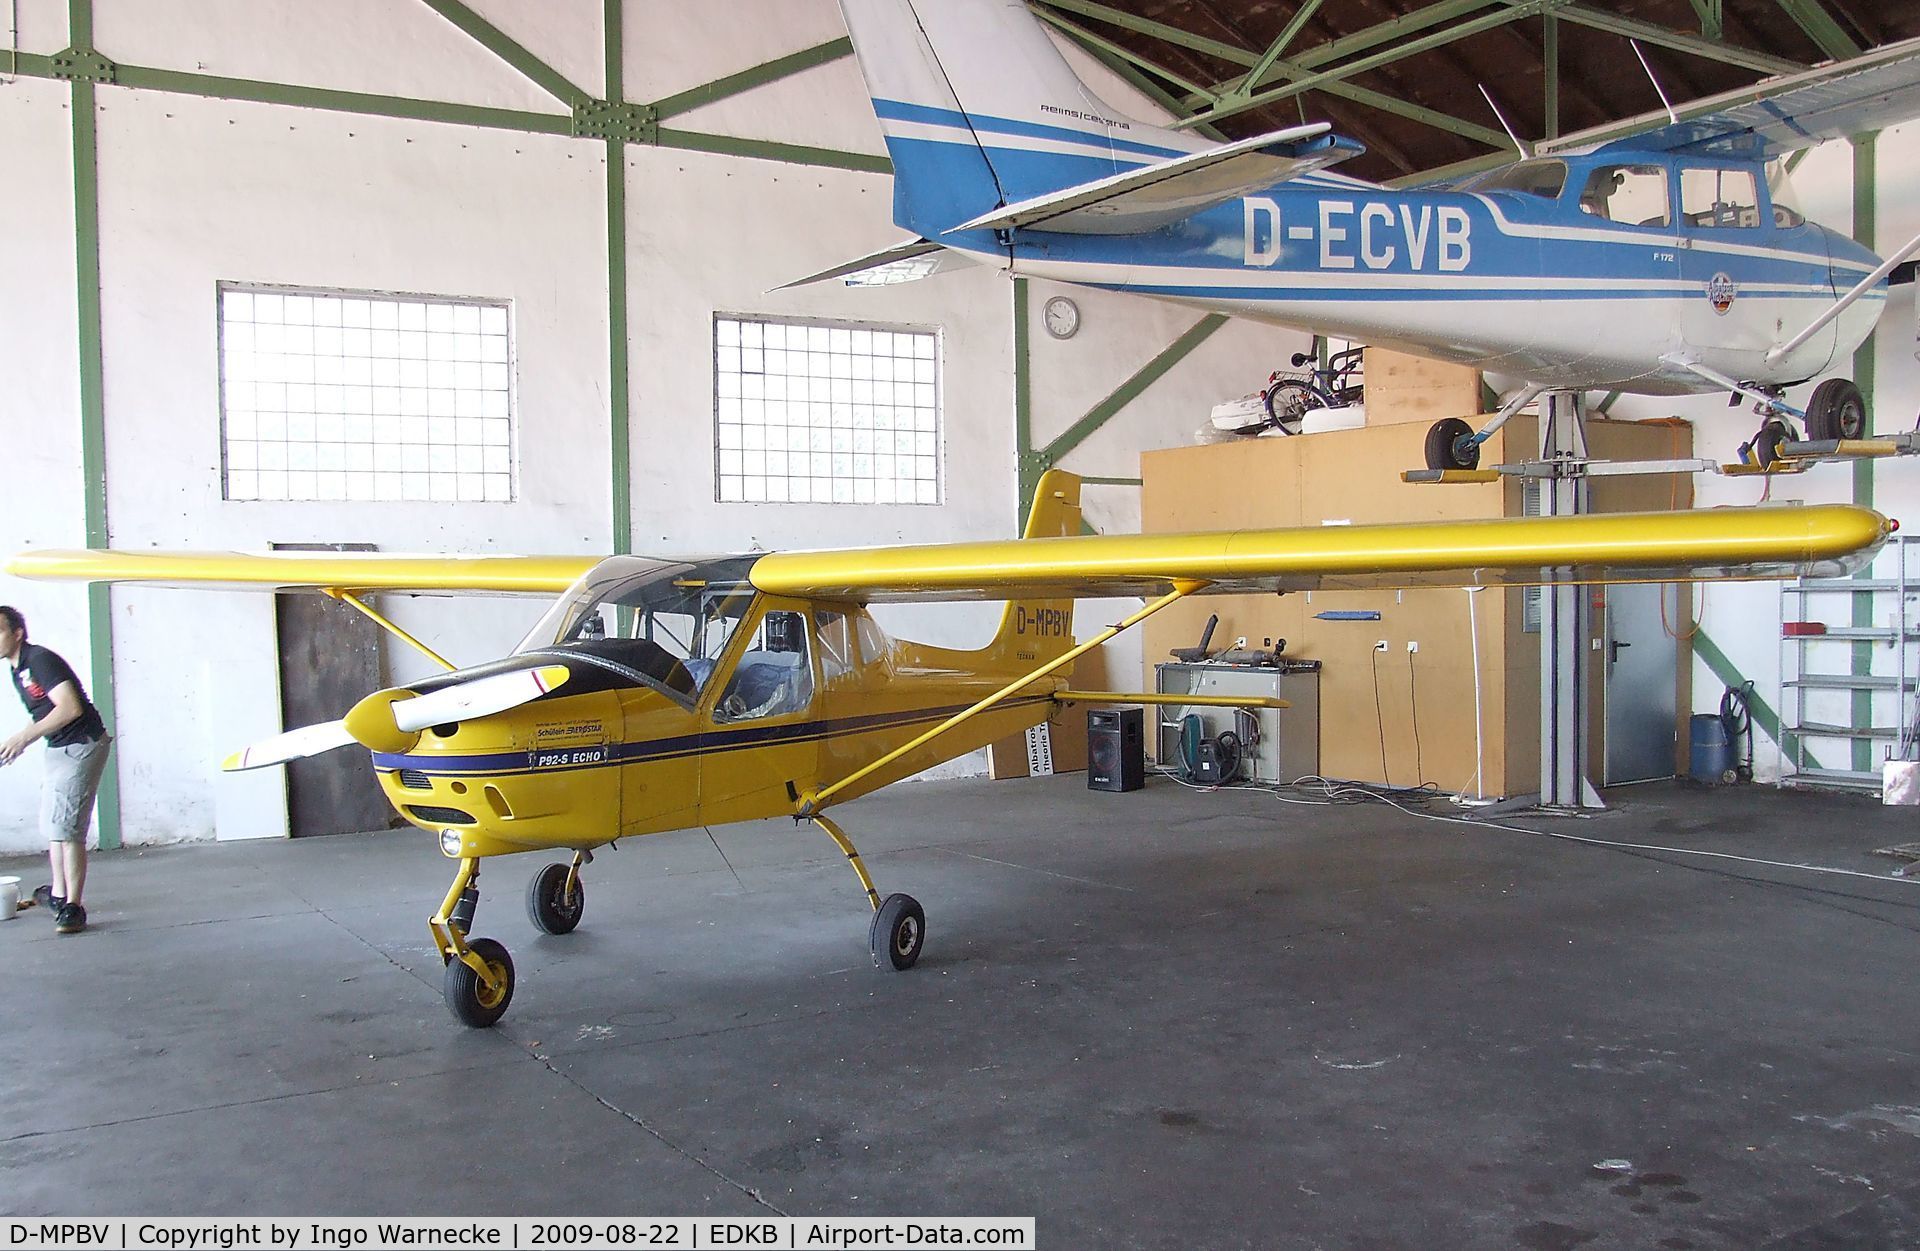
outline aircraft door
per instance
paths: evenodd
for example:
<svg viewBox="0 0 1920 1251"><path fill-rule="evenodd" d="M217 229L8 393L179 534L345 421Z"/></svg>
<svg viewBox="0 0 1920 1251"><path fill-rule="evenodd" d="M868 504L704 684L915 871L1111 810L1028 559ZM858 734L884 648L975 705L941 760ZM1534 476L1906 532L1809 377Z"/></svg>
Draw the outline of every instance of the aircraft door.
<svg viewBox="0 0 1920 1251"><path fill-rule="evenodd" d="M1600 242L1598 274L1624 286L1628 300L1622 321L1598 337L1591 351L1594 358L1614 358L1621 370L1642 370L1650 347L1654 356L1673 349L1681 337L1679 319L1668 296L1680 272L1680 250L1676 244L1670 185L1670 168L1665 161L1642 160L1594 166L1579 183L1578 212L1597 223L1610 223L1606 235L1588 242ZM1635 298L1636 289L1664 298ZM1593 327L1584 328L1591 341Z"/></svg>
<svg viewBox="0 0 1920 1251"><path fill-rule="evenodd" d="M1766 304L1753 292L1765 282L1766 274L1756 266L1776 264L1755 257L1746 250L1771 241L1763 226L1758 181L1752 166L1702 166L1681 164L1677 169L1682 294L1680 328L1685 347L1721 352L1744 351L1756 353L1752 362L1722 357L1718 364L1745 377L1759 370L1763 354L1779 337L1774 317L1767 315Z"/></svg>
<svg viewBox="0 0 1920 1251"><path fill-rule="evenodd" d="M743 623L714 675L702 707L700 766L700 820L709 824L764 818L792 811L797 793L812 786L817 773L821 722L816 704L818 680L815 638L805 603L766 597Z"/></svg>

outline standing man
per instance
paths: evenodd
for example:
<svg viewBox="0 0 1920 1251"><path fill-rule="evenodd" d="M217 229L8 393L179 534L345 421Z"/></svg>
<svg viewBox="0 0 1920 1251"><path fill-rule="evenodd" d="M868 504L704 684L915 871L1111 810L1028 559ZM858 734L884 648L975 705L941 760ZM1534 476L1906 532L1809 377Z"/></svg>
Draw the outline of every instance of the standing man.
<svg viewBox="0 0 1920 1251"><path fill-rule="evenodd" d="M15 608L0 604L0 655L8 660L14 685L33 722L0 743L0 765L12 764L35 740L47 739L40 819L49 841L51 883L34 891L35 900L53 910L56 930L63 935L84 931L87 917L82 901L87 867L86 840L95 799L112 741L95 706L89 701L73 669L57 653L28 641L25 617Z"/></svg>

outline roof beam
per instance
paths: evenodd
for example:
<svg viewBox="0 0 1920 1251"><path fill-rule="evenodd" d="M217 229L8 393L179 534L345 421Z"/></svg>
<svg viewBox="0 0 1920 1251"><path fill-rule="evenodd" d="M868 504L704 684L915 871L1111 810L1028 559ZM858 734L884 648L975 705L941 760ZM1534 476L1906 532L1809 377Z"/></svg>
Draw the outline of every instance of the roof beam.
<svg viewBox="0 0 1920 1251"><path fill-rule="evenodd" d="M844 36L766 62L661 99L653 103L655 118L662 120L745 92L811 68L843 58L852 52L851 39Z"/></svg>
<svg viewBox="0 0 1920 1251"><path fill-rule="evenodd" d="M524 76L571 108L592 98L591 94L574 84L459 0L422 0L426 5Z"/></svg>
<svg viewBox="0 0 1920 1251"><path fill-rule="evenodd" d="M1779 5L1826 55L1837 60L1844 60L1857 55L1863 50L1845 31L1819 0L1778 0Z"/></svg>
<svg viewBox="0 0 1920 1251"><path fill-rule="evenodd" d="M1177 27L1137 16L1091 0L1028 0L1038 16L1047 17L1049 9L1078 14L1177 46L1208 55L1235 65L1250 68L1259 60L1258 55L1242 47L1199 36Z"/></svg>
<svg viewBox="0 0 1920 1251"><path fill-rule="evenodd" d="M1384 51L1348 62L1332 69L1310 74L1291 83L1236 100L1224 102L1195 116L1202 119L1213 121L1287 98L1417 54L1523 18L1564 6L1572 7L1567 0L1524 0L1509 7L1451 26L1422 38L1401 43Z"/></svg>
<svg viewBox="0 0 1920 1251"><path fill-rule="evenodd" d="M1036 9L1035 13L1044 22L1057 28L1091 50L1098 50L1120 59L1187 91L1211 100L1217 98L1210 92L1176 71L1149 59L1116 42L1078 25L1044 9ZM1189 112L1182 114L1182 121L1190 120L1193 115Z"/></svg>
<svg viewBox="0 0 1920 1251"><path fill-rule="evenodd" d="M1190 117L1193 108L1130 60L1110 50L1107 44L1077 24L1036 9L1035 14L1065 34L1067 38L1135 89L1145 95L1173 118ZM1195 127L1197 133L1219 142L1227 142L1227 136L1209 124Z"/></svg>
<svg viewBox="0 0 1920 1251"><path fill-rule="evenodd" d="M1580 25L1722 63L1735 65L1769 75L1797 72L1807 67L1803 64L1767 54L1689 35L1645 22L1593 9L1580 4L1567 4L1557 10L1560 18ZM1522 0L1505 0L1517 4Z"/></svg>
<svg viewBox="0 0 1920 1251"><path fill-rule="evenodd" d="M1700 33L1703 38L1717 40L1724 37L1724 21L1723 0L1690 0L1700 24Z"/></svg>
<svg viewBox="0 0 1920 1251"><path fill-rule="evenodd" d="M1256 63L1228 94L1240 98L1250 95L1259 81L1272 67L1320 6L1323 0L1306 0Z"/></svg>

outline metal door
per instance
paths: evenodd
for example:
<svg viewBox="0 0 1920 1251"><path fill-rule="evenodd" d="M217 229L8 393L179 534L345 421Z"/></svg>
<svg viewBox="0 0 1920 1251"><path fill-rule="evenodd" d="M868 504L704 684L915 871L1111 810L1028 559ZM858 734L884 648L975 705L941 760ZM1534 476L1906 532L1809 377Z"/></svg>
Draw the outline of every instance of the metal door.
<svg viewBox="0 0 1920 1251"><path fill-rule="evenodd" d="M1676 687L1677 643L1664 626L1661 617L1661 595L1672 595L1668 586L1661 584L1620 585L1606 587L1602 663L1605 686L1604 785L1671 777L1676 772Z"/></svg>

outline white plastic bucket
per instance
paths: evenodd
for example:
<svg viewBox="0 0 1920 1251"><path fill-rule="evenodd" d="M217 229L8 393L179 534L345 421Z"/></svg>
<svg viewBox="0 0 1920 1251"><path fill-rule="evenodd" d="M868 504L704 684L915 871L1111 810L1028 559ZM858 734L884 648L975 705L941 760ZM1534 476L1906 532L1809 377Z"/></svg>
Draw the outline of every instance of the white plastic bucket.
<svg viewBox="0 0 1920 1251"><path fill-rule="evenodd" d="M18 914L20 894L20 878L16 876L0 876L0 921L13 919Z"/></svg>

